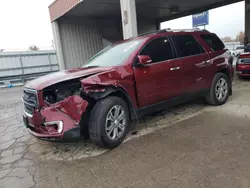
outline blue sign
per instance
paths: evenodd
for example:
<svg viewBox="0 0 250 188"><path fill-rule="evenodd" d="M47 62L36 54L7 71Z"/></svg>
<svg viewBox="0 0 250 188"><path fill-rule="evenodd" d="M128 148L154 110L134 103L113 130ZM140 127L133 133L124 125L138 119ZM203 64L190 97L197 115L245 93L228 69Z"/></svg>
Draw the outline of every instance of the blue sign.
<svg viewBox="0 0 250 188"><path fill-rule="evenodd" d="M193 23L193 27L195 27L207 25L209 24L209 12L207 11L197 14L194 14L192 17Z"/></svg>

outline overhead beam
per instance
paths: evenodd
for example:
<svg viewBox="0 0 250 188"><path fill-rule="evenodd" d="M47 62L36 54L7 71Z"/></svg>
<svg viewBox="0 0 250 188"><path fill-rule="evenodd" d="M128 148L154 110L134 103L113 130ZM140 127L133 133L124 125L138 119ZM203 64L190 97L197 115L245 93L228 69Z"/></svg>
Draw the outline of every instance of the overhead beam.
<svg viewBox="0 0 250 188"><path fill-rule="evenodd" d="M59 18L65 14L74 7L81 2L85 0L55 0L49 7L51 22L52 22Z"/></svg>

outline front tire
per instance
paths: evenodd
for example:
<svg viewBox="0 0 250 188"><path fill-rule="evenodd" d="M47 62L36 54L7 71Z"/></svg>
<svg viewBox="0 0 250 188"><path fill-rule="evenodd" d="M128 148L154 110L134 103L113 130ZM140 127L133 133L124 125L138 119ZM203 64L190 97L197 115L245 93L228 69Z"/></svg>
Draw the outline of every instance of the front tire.
<svg viewBox="0 0 250 188"><path fill-rule="evenodd" d="M89 135L91 140L96 144L101 147L110 148L114 148L120 145L123 141L128 131L129 119L129 112L128 107L126 103L122 98L111 96L104 99L99 100L92 109L89 121Z"/></svg>
<svg viewBox="0 0 250 188"><path fill-rule="evenodd" d="M223 73L217 73L214 77L211 88L210 89L209 95L206 98L207 102L212 105L216 105L215 106L226 104L225 103L228 99L230 92L230 90L229 85L230 87L229 78Z"/></svg>

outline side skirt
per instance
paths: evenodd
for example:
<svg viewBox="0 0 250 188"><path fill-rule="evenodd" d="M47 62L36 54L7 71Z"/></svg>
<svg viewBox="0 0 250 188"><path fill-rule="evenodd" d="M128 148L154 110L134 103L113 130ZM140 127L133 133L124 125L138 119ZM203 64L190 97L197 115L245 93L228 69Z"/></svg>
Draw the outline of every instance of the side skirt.
<svg viewBox="0 0 250 188"><path fill-rule="evenodd" d="M189 101L200 97L205 96L209 93L209 89L204 89L197 93L187 93L177 97L170 99L166 101L155 104L141 108L136 110L138 117L141 117L146 115L151 114L155 112L163 110L176 105L184 103Z"/></svg>

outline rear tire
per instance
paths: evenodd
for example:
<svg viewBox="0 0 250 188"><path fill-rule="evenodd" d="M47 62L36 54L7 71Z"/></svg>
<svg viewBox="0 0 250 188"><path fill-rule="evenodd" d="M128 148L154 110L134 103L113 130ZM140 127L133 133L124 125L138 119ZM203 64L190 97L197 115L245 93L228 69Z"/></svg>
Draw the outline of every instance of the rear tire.
<svg viewBox="0 0 250 188"><path fill-rule="evenodd" d="M89 135L91 140L96 144L101 147L110 148L114 148L120 145L123 141L128 131L129 126L129 112L128 107L126 103L122 98L111 96L104 99L99 100L92 109L89 121Z"/></svg>
<svg viewBox="0 0 250 188"><path fill-rule="evenodd" d="M207 97L206 98L207 102L211 105L212 105L216 106L225 104L225 103L228 99L230 92L230 90L229 85L230 87L229 78L223 73L217 73L214 77L210 90L210 91Z"/></svg>

